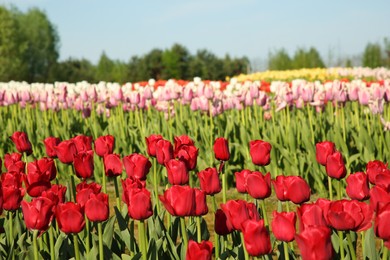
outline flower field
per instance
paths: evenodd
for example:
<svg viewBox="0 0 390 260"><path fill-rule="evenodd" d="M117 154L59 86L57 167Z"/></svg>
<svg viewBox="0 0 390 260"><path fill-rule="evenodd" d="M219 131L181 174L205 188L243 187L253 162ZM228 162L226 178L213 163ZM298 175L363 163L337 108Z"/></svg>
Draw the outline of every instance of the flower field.
<svg viewBox="0 0 390 260"><path fill-rule="evenodd" d="M390 72L385 69L372 70L364 68L347 69L337 68L325 70L309 70L250 75L242 75L227 82L202 81L199 77L190 82L170 80L120 84L103 82L92 84L85 82L48 84L16 82L0 83L0 122L3 134L0 150L2 172L0 190L0 256L6 259L97 259L294 259L388 259L390 199L390 170L387 163L390 159Z"/></svg>

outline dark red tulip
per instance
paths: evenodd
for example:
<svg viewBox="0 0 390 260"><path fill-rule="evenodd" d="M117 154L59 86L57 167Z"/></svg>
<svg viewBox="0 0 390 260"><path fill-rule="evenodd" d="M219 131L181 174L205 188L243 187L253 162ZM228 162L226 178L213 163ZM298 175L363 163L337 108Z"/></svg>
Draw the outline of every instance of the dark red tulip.
<svg viewBox="0 0 390 260"><path fill-rule="evenodd" d="M222 209L217 209L216 213L215 214L215 220L214 225L215 231L218 235L222 235L223 236L231 233L235 230L234 229L232 225L227 218L226 215Z"/></svg>
<svg viewBox="0 0 390 260"><path fill-rule="evenodd" d="M387 190L379 186L373 186L370 190L370 205L371 209L377 212L379 211L380 207L388 203L390 203L390 191Z"/></svg>
<svg viewBox="0 0 390 260"><path fill-rule="evenodd" d="M375 184L376 186L384 188L385 190L390 191L390 170L388 169L387 169L382 172L376 175L375 180Z"/></svg>
<svg viewBox="0 0 390 260"><path fill-rule="evenodd" d="M122 160L127 176L131 176L138 179L142 180L146 180L147 175L152 165L150 161L144 156L140 154L135 153L128 156L124 156Z"/></svg>
<svg viewBox="0 0 390 260"><path fill-rule="evenodd" d="M92 137L90 136L80 135L78 135L72 138L76 146L77 151L78 153L83 152L91 151L92 149Z"/></svg>
<svg viewBox="0 0 390 260"><path fill-rule="evenodd" d="M63 163L65 164L69 164L73 163L74 157L77 153L77 150L76 145L75 145L73 140L65 140L61 142L56 146L54 146L54 150L56 151L58 159Z"/></svg>
<svg viewBox="0 0 390 260"><path fill-rule="evenodd" d="M270 143L260 140L252 140L254 141L250 141L249 146L250 144L250 154L253 164L261 166L265 166L269 164L270 162L270 154L272 147Z"/></svg>
<svg viewBox="0 0 390 260"><path fill-rule="evenodd" d="M115 146L115 140L114 136L110 135L105 135L107 136L101 136L97 138L94 142L94 146L95 152L98 156L103 157L106 155L111 154L112 154Z"/></svg>
<svg viewBox="0 0 390 260"><path fill-rule="evenodd" d="M272 231L276 239L286 242L290 242L294 240L294 238L296 231L295 227L296 223L296 217L295 212L281 212L273 211L273 219L271 223Z"/></svg>
<svg viewBox="0 0 390 260"><path fill-rule="evenodd" d="M376 236L384 240L387 247L389 247L390 235L390 228L389 230L390 224L390 203L385 203L387 204L383 204L377 212L375 219L374 226L374 228Z"/></svg>
<svg viewBox="0 0 390 260"><path fill-rule="evenodd" d="M44 141L45 148L47 156L51 158L57 158L57 154L54 148L54 147L58 145L61 141L59 138L55 137L47 137Z"/></svg>
<svg viewBox="0 0 390 260"><path fill-rule="evenodd" d="M263 199L268 198L271 194L271 178L270 173L268 173L264 175L260 172L253 172L249 174L248 175L246 179L246 189L250 196L256 199Z"/></svg>
<svg viewBox="0 0 390 260"><path fill-rule="evenodd" d="M168 182L173 185L183 185L188 184L189 180L189 175L188 171L184 162L179 160L174 159L170 159L166 164L167 173L168 177Z"/></svg>
<svg viewBox="0 0 390 260"><path fill-rule="evenodd" d="M252 173L250 170L245 169L240 172L236 172L235 174L236 182L236 187L238 192L241 193L247 193L246 180L247 176Z"/></svg>
<svg viewBox="0 0 390 260"><path fill-rule="evenodd" d="M270 236L268 231L264 224L264 220L247 220L243 225L243 230L242 230L244 238L245 243L245 247L249 255L254 256L259 256L268 254L272 252L272 248L271 243Z"/></svg>
<svg viewBox="0 0 390 260"><path fill-rule="evenodd" d="M316 144L316 159L318 163L324 166L326 166L328 156L332 155L336 150L335 149L335 144L332 142L328 141L324 141Z"/></svg>
<svg viewBox="0 0 390 260"><path fill-rule="evenodd" d="M13 211L18 209L25 193L25 191L22 187L22 183L23 177L21 173L14 172L12 173L3 173L1 176L2 193L3 197L3 209L10 211Z"/></svg>
<svg viewBox="0 0 390 260"><path fill-rule="evenodd" d="M171 215L180 217L191 216L195 209L195 193L194 189L188 186L183 186L175 185L168 189L164 191L164 195L159 195L159 199L164 205L166 209Z"/></svg>
<svg viewBox="0 0 390 260"><path fill-rule="evenodd" d="M189 240L186 255L186 260L211 260L213 255L212 252L213 246L211 242L209 241L202 241L198 243L192 240Z"/></svg>
<svg viewBox="0 0 390 260"><path fill-rule="evenodd" d="M99 194L101 191L101 185L98 184L93 182L88 184L85 181L80 183L76 186L76 201L83 209L91 194Z"/></svg>
<svg viewBox="0 0 390 260"><path fill-rule="evenodd" d="M4 165L8 172L12 172L25 173L25 162L22 161L22 154L18 153L14 153L10 154L6 153L4 159Z"/></svg>
<svg viewBox="0 0 390 260"><path fill-rule="evenodd" d="M374 160L367 163L366 168L366 174L368 175L369 181L371 184L375 184L375 180L377 175L380 173L388 169L387 168L388 164L386 164L378 160Z"/></svg>
<svg viewBox="0 0 390 260"><path fill-rule="evenodd" d="M229 147L228 142L228 140L222 137L218 137L220 138L215 139L214 146L213 146L215 158L218 160L223 161L228 161L230 157Z"/></svg>
<svg viewBox="0 0 390 260"><path fill-rule="evenodd" d="M346 192L348 196L352 199L361 200L359 201L365 200L369 198L369 190L370 192L369 185L368 176L363 172L357 172L353 174L350 174L346 179L347 186L346 187Z"/></svg>
<svg viewBox="0 0 390 260"><path fill-rule="evenodd" d="M93 176L94 168L94 155L92 150L88 150L90 151L85 151L77 153L74 158L74 168L76 175L80 178L85 179L90 178Z"/></svg>
<svg viewBox="0 0 390 260"><path fill-rule="evenodd" d="M253 203L249 203L243 200L230 200L225 203L226 204L221 204L221 207L225 214L229 223L231 223L232 227L236 230L242 231L242 226L245 221L249 219L254 220L259 220L260 218L259 214L257 211L256 207Z"/></svg>
<svg viewBox="0 0 390 260"><path fill-rule="evenodd" d="M156 142L156 154L157 162L162 165L165 165L169 160L173 159L173 148L172 144L169 141L162 139Z"/></svg>
<svg viewBox="0 0 390 260"><path fill-rule="evenodd" d="M133 177L129 177L123 180L122 179L122 184L123 190L125 190L135 188L141 189L146 187L146 185L145 181L142 181ZM123 201L125 201L125 199L126 198L122 197Z"/></svg>
<svg viewBox="0 0 390 260"><path fill-rule="evenodd" d="M216 194L220 192L222 188L218 173L216 168L210 168L210 167L203 170L198 173L198 176L200 184L200 188L208 195L212 195Z"/></svg>
<svg viewBox="0 0 390 260"><path fill-rule="evenodd" d="M80 205L73 202L68 202L64 204L59 204L56 208L56 212L55 216L58 224L59 229L63 232L67 234L76 234L80 232L84 229L85 225L85 219Z"/></svg>
<svg viewBox="0 0 390 260"><path fill-rule="evenodd" d="M147 145L147 153L150 155L148 156L156 157L156 144L158 141L163 139L164 138L160 135L153 134L146 138L145 138Z"/></svg>
<svg viewBox="0 0 390 260"><path fill-rule="evenodd" d="M42 192L41 197L46 197L53 201L54 205L56 205L60 203L64 203L65 201L65 195L67 188L66 186L58 185L52 185L51 188Z"/></svg>
<svg viewBox="0 0 390 260"><path fill-rule="evenodd" d="M106 176L111 177L113 177L118 176L122 174L122 168L123 170L122 162L119 154L108 154L104 156L104 167Z"/></svg>
<svg viewBox="0 0 390 260"><path fill-rule="evenodd" d="M153 215L153 210L151 200L151 195L149 191L144 187L140 188L134 188L130 186L125 185L123 188L123 193L122 197L123 201L127 204L128 208L128 212L129 216L133 219L140 220L144 220L148 218Z"/></svg>
<svg viewBox="0 0 390 260"><path fill-rule="evenodd" d="M363 202L358 201L354 200L340 200L336 201L332 201L330 204L329 209L326 216L327 221L330 226L337 230L345 231L349 231L351 230L356 232L366 230L371 227L371 224L373 213L372 209L370 209L369 205Z"/></svg>
<svg viewBox="0 0 390 260"><path fill-rule="evenodd" d="M301 233L296 235L295 238L303 260L319 259L324 260L329 260L333 259L333 248L331 240L331 231L329 228L321 226L313 226L312 228L306 229Z"/></svg>
<svg viewBox="0 0 390 260"><path fill-rule="evenodd" d="M180 150L178 151L175 157L180 160L184 162L185 162L186 166L188 170L194 170L197 164L198 150L195 146L181 146Z"/></svg>
<svg viewBox="0 0 390 260"><path fill-rule="evenodd" d="M30 142L26 133L25 132L15 131L10 138L15 145L17 150L21 153L25 153L28 155L32 154L32 146Z"/></svg>
<svg viewBox="0 0 390 260"><path fill-rule="evenodd" d="M343 155L339 152L337 151L327 157L326 170L328 176L339 180L345 177L346 175L346 170L345 165L342 156Z"/></svg>
<svg viewBox="0 0 390 260"><path fill-rule="evenodd" d="M202 216L207 214L208 212L208 208L206 199L206 195L202 190L198 189L194 189L195 195L195 208L192 214L190 215L195 216Z"/></svg>
<svg viewBox="0 0 390 260"><path fill-rule="evenodd" d="M322 200L318 200L314 203L308 204L303 204L299 207L297 209L297 213L299 220L299 229L302 233L305 229L318 226L322 226L327 227L327 222L324 215L324 211L329 211L325 208L329 208L330 201L326 200L320 201Z"/></svg>
<svg viewBox="0 0 390 260"><path fill-rule="evenodd" d="M296 204L301 204L310 200L310 194L311 192L310 187L306 181L302 177L298 176L277 176L275 180L272 181L273 186L277 197L280 201L291 201Z"/></svg>
<svg viewBox="0 0 390 260"><path fill-rule="evenodd" d="M57 174L57 170L53 159L44 157L42 159L36 160L27 164L27 174L40 173L49 176L49 180L51 181L55 179Z"/></svg>
<svg viewBox="0 0 390 260"><path fill-rule="evenodd" d="M194 142L190 137L186 135L181 135L183 136L175 136L174 139L174 154L176 158L177 156L178 151L182 149L183 147L188 146L194 146Z"/></svg>
<svg viewBox="0 0 390 260"><path fill-rule="evenodd" d="M27 174L25 180L26 187L27 189L27 193L32 197L36 197L40 196L42 192L50 188L51 186L50 180L55 179L56 174L56 170L55 165L53 159L47 158L44 158L28 163L27 168Z"/></svg>
<svg viewBox="0 0 390 260"><path fill-rule="evenodd" d="M99 193L97 194L91 193L88 200L86 201L85 206L85 214L90 221L95 222L100 222L105 221L108 219L109 215L109 204L108 195L104 193Z"/></svg>
<svg viewBox="0 0 390 260"><path fill-rule="evenodd" d="M53 212L54 204L51 200L45 197L34 198L31 202L22 201L21 204L23 216L27 229L32 230L46 231L48 228L53 216Z"/></svg>

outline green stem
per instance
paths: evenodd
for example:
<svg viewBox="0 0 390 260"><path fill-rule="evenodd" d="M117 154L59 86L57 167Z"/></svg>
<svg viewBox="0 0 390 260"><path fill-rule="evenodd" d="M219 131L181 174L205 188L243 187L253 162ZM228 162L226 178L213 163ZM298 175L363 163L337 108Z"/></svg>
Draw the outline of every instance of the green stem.
<svg viewBox="0 0 390 260"><path fill-rule="evenodd" d="M139 238L141 251L142 255L142 259L146 260L147 258L147 247L146 245L147 243L145 229L145 225L144 220L140 220L139 223Z"/></svg>
<svg viewBox="0 0 390 260"><path fill-rule="evenodd" d="M244 236L242 232L240 232L241 242L242 247L244 252L245 260L249 260L249 255L246 249L245 245Z"/></svg>
<svg viewBox="0 0 390 260"><path fill-rule="evenodd" d="M51 260L55 260L55 255L54 238L53 229L54 229L52 225L51 225L49 229L49 236L50 252L50 258Z"/></svg>
<svg viewBox="0 0 390 260"><path fill-rule="evenodd" d="M102 157L102 170L103 168L102 175L102 187L103 193L107 193L106 186L106 180L105 169L104 164L104 160Z"/></svg>
<svg viewBox="0 0 390 260"><path fill-rule="evenodd" d="M117 207L119 210L120 211L121 211L121 207L120 196L118 183L117 179L120 177L115 176L114 179L115 192L116 198Z"/></svg>
<svg viewBox="0 0 390 260"><path fill-rule="evenodd" d="M153 168L154 169L153 174L154 194L155 192L155 202L157 214L159 217L160 209L158 194L158 186L159 184L157 178L157 163L156 159L154 159L154 163Z"/></svg>
<svg viewBox="0 0 390 260"><path fill-rule="evenodd" d="M338 196L338 200L342 200L341 199L343 195L342 194L343 191L342 190L341 180L338 180L338 193L337 191Z"/></svg>
<svg viewBox="0 0 390 260"><path fill-rule="evenodd" d="M76 260L80 260L80 253L79 249L78 236L77 234L73 234L74 249L75 257Z"/></svg>
<svg viewBox="0 0 390 260"><path fill-rule="evenodd" d="M328 186L329 194L329 198L332 202L333 199L333 195L332 184L332 178L328 176Z"/></svg>
<svg viewBox="0 0 390 260"><path fill-rule="evenodd" d="M134 233L134 220L129 220L131 221L130 224L130 253L132 257L134 253L135 252L135 248L134 241L135 240Z"/></svg>
<svg viewBox="0 0 390 260"><path fill-rule="evenodd" d="M86 246L86 253L88 254L90 250L90 224L89 220L85 215L85 219L86 235L86 240L85 242L86 244L85 248Z"/></svg>
<svg viewBox="0 0 390 260"><path fill-rule="evenodd" d="M76 201L76 188L74 176L73 171L73 166L71 165L70 167L71 171L70 175L71 179L71 190L72 196L74 200L75 203Z"/></svg>
<svg viewBox="0 0 390 260"><path fill-rule="evenodd" d="M200 216L198 217L196 217L197 233L197 238L199 244L202 240L202 237L201 222L202 217Z"/></svg>
<svg viewBox="0 0 390 260"><path fill-rule="evenodd" d="M362 231L361 234L361 241L362 251L362 255L365 256L365 231Z"/></svg>
<svg viewBox="0 0 390 260"><path fill-rule="evenodd" d="M268 218L267 214L264 200L259 201L261 202L261 207L263 215L264 223L267 228L268 226Z"/></svg>
<svg viewBox="0 0 390 260"><path fill-rule="evenodd" d="M38 260L39 259L39 255L37 242L37 238L39 230L34 230L33 233L33 239L34 255L34 260Z"/></svg>
<svg viewBox="0 0 390 260"><path fill-rule="evenodd" d="M341 258L339 259L344 260L345 258L344 246L343 239L344 241L343 235L343 231L338 231L339 240L340 252L340 256Z"/></svg>
<svg viewBox="0 0 390 260"><path fill-rule="evenodd" d="M284 256L285 260L289 260L289 255L288 244L287 242L283 242L284 254Z"/></svg>
<svg viewBox="0 0 390 260"><path fill-rule="evenodd" d="M220 238L218 234L214 231L214 236L215 252L215 259L218 259L220 255ZM217 210L217 206L216 199L214 195L212 195L212 204L214 215L214 217Z"/></svg>
<svg viewBox="0 0 390 260"><path fill-rule="evenodd" d="M186 253L188 246L188 238L187 234L185 221L185 217L180 217L181 229L182 236L182 240L184 245L184 250Z"/></svg>
<svg viewBox="0 0 390 260"><path fill-rule="evenodd" d="M351 257L352 260L356 260L356 254L355 250L356 251L354 247L352 242L352 238L350 233L347 233L347 238L348 246L350 251Z"/></svg>
<svg viewBox="0 0 390 260"><path fill-rule="evenodd" d="M383 251L382 260L387 260L388 258L388 249L385 245L383 248Z"/></svg>
<svg viewBox="0 0 390 260"><path fill-rule="evenodd" d="M104 255L103 240L102 224L100 221L98 224L98 228L99 244L99 259L102 260L104 259Z"/></svg>

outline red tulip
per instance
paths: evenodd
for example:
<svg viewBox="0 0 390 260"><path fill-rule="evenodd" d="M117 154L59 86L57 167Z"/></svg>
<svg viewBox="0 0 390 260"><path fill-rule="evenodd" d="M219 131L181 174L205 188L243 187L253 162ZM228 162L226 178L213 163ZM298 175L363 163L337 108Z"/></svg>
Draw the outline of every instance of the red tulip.
<svg viewBox="0 0 390 260"><path fill-rule="evenodd" d="M379 187L381 187L388 191L390 191L390 170L387 169L382 172L376 175L375 180L375 185Z"/></svg>
<svg viewBox="0 0 390 260"><path fill-rule="evenodd" d="M197 164L198 149L194 146L190 146L184 145L186 146L181 146L180 150L178 150L176 156L174 156L185 163L188 170L194 170Z"/></svg>
<svg viewBox="0 0 390 260"><path fill-rule="evenodd" d="M337 151L327 157L326 170L328 176L339 180L345 177L346 175L346 170L345 165L342 156L343 155L339 152Z"/></svg>
<svg viewBox="0 0 390 260"><path fill-rule="evenodd" d="M254 141L250 141L249 146L250 144L250 154L252 161L255 165L264 166L268 165L270 162L270 152L272 148L271 144L267 142L260 140L252 140Z"/></svg>
<svg viewBox="0 0 390 260"><path fill-rule="evenodd" d="M76 186L76 201L83 209L91 194L99 194L101 191L101 185L98 184L93 182L88 184L85 181L80 183Z"/></svg>
<svg viewBox="0 0 390 260"><path fill-rule="evenodd" d="M54 202L49 199L45 197L34 198L31 202L22 201L21 203L23 215L24 220L27 228L33 230L46 231L48 228L53 216L53 212Z"/></svg>
<svg viewBox="0 0 390 260"><path fill-rule="evenodd" d="M335 229L344 231L348 230L357 231L355 232L366 230L371 227L371 224L373 213L368 204L354 200L341 200L337 201L331 201L326 217L328 224Z"/></svg>
<svg viewBox="0 0 390 260"><path fill-rule="evenodd" d="M45 148L47 156L51 158L57 158L57 154L54 148L54 146L56 146L62 141L59 138L55 137L47 137L44 141Z"/></svg>
<svg viewBox="0 0 390 260"><path fill-rule="evenodd" d="M146 138L145 138L147 145L147 154L148 152L149 156L156 157L156 144L158 141L163 139L164 138L160 135L157 135L153 134Z"/></svg>
<svg viewBox="0 0 390 260"><path fill-rule="evenodd" d="M42 192L50 188L51 186L50 180L55 179L56 174L56 170L55 165L53 159L45 158L28 163L27 168L27 174L25 180L27 192L31 197L36 197L40 196Z"/></svg>
<svg viewBox="0 0 390 260"><path fill-rule="evenodd" d="M173 149L172 145L169 141L162 139L156 142L156 154L157 162L162 165L165 165L169 160L173 159Z"/></svg>
<svg viewBox="0 0 390 260"><path fill-rule="evenodd" d="M17 150L21 153L25 153L24 152L28 155L32 154L32 146L30 142L26 133L24 132L23 132L15 131L10 138L15 145Z"/></svg>
<svg viewBox="0 0 390 260"><path fill-rule="evenodd" d="M370 191L369 187L368 176L363 172L358 172L348 176L346 179L347 184L346 188L346 192L348 196L352 199L361 200L365 200L369 198L369 191Z"/></svg>
<svg viewBox="0 0 390 260"><path fill-rule="evenodd" d="M305 202L309 201L311 191L309 186L303 178L299 176L277 176L275 180L272 181L273 186L278 200L283 201L291 201L296 204L301 204Z"/></svg>
<svg viewBox="0 0 390 260"><path fill-rule="evenodd" d="M97 138L94 142L94 146L95 152L98 156L103 157L106 155L111 154L112 154L115 146L115 140L114 136L110 135L105 135L107 136L101 136Z"/></svg>
<svg viewBox="0 0 390 260"><path fill-rule="evenodd" d="M198 189L194 189L195 195L195 208L192 214L190 215L195 216L202 216L207 214L208 212L208 208L206 199L206 195L202 190Z"/></svg>
<svg viewBox="0 0 390 260"><path fill-rule="evenodd" d="M56 205L60 203L64 203L65 201L65 195L67 188L66 186L58 185L52 185L51 188L42 192L41 197L45 197L48 198Z"/></svg>
<svg viewBox="0 0 390 260"><path fill-rule="evenodd" d="M83 152L91 151L92 149L92 137L90 136L80 135L78 135L72 138L76 146L77 151L78 153Z"/></svg>
<svg viewBox="0 0 390 260"><path fill-rule="evenodd" d="M212 195L216 194L220 192L222 188L218 173L216 169L217 168L205 168L207 169L203 170L198 173L198 177L200 182L200 188L208 195Z"/></svg>
<svg viewBox="0 0 390 260"><path fill-rule="evenodd" d="M327 260L327 259L331 260L333 257L333 249L331 239L331 232L329 228L321 226L314 227L309 229L305 229L302 233L296 235L295 238L303 260L319 259L323 260Z"/></svg>
<svg viewBox="0 0 390 260"><path fill-rule="evenodd" d="M15 172L11 173L3 173L1 176L2 193L3 199L3 209L10 211L13 211L18 209L25 193L25 191L22 187L22 182L23 178L22 174Z"/></svg>
<svg viewBox="0 0 390 260"><path fill-rule="evenodd" d="M4 165L8 172L12 172L25 173L25 163L21 160L22 154L18 153L14 153L10 154L6 153L4 159Z"/></svg>
<svg viewBox="0 0 390 260"><path fill-rule="evenodd" d="M145 181L142 181L133 177L129 177L124 180L122 180L122 184L123 190L125 190L133 188L137 188L139 189L147 187ZM125 199L126 198L122 197L123 201L125 201Z"/></svg>
<svg viewBox="0 0 390 260"><path fill-rule="evenodd" d="M65 140L61 142L56 146L54 146L54 150L56 151L58 159L59 159L62 163L69 164L73 163L74 157L77 153L77 150L76 145L75 145L73 140Z"/></svg>
<svg viewBox="0 0 390 260"><path fill-rule="evenodd" d="M246 179L246 189L250 196L256 199L263 199L268 198L271 194L271 178L270 173L268 173L264 175L263 176L261 172L253 172L249 174L248 175Z"/></svg>
<svg viewBox="0 0 390 260"><path fill-rule="evenodd" d="M215 231L218 235L222 235L223 236L231 233L235 230L234 229L232 225L227 218L226 215L222 209L217 209L216 213L215 214L215 220L214 225Z"/></svg>
<svg viewBox="0 0 390 260"><path fill-rule="evenodd" d="M214 154L216 159L222 161L228 161L230 157L229 147L228 144L228 140L222 137L220 137L216 139L214 143Z"/></svg>
<svg viewBox="0 0 390 260"><path fill-rule="evenodd" d="M85 206L85 214L90 221L95 222L100 222L105 221L108 219L109 215L109 204L108 195L104 193L99 193L97 194L91 193L88 200L86 201Z"/></svg>
<svg viewBox="0 0 390 260"><path fill-rule="evenodd" d="M191 216L195 209L195 190L188 186L183 186L175 185L168 189L164 191L164 195L159 195L159 199L164 205L166 209L171 215L176 216L184 217L185 216Z"/></svg>
<svg viewBox="0 0 390 260"><path fill-rule="evenodd" d="M335 149L335 145L333 142L327 141L323 141L325 142L320 142L316 144L316 159L318 163L324 166L326 166L328 156L332 155L336 150Z"/></svg>
<svg viewBox="0 0 390 260"><path fill-rule="evenodd" d="M296 231L295 227L296 223L296 217L295 212L281 212L273 211L273 219L271 223L272 231L276 239L286 242L290 242L294 240L295 233Z"/></svg>
<svg viewBox="0 0 390 260"><path fill-rule="evenodd" d="M185 163L179 160L171 159L166 164L166 166L168 178L169 183L173 185L183 185L188 184L189 180L189 174L187 169Z"/></svg>
<svg viewBox="0 0 390 260"><path fill-rule="evenodd" d="M243 225L243 230L242 230L244 237L245 247L249 255L254 256L259 256L268 254L272 252L271 242L269 233L267 229L264 225L264 220L247 220Z"/></svg>
<svg viewBox="0 0 390 260"><path fill-rule="evenodd" d="M370 191L370 205L371 209L377 212L379 211L380 207L390 202L390 191L387 190L379 186L373 186Z"/></svg>
<svg viewBox="0 0 390 260"><path fill-rule="evenodd" d="M134 188L130 186L123 186L123 194L122 198L128 207L128 212L129 216L133 219L140 220L144 220L148 218L153 215L153 212L151 200L151 195L149 191L145 188Z"/></svg>
<svg viewBox="0 0 390 260"><path fill-rule="evenodd" d="M73 202L68 202L64 204L59 204L56 209L56 213L55 215L58 225L59 229L63 232L67 234L76 234L80 232L84 229L85 225L85 219L80 205Z"/></svg>
<svg viewBox="0 0 390 260"><path fill-rule="evenodd" d="M103 159L104 165L104 167L106 176L111 177L113 177L118 176L122 174L122 162L120 156L117 154L108 154L104 156L104 161Z"/></svg>
<svg viewBox="0 0 390 260"><path fill-rule="evenodd" d="M235 174L236 182L236 187L238 192L241 193L247 193L246 180L247 176L252 173L250 170L245 169L240 172L236 172Z"/></svg>
<svg viewBox="0 0 390 260"><path fill-rule="evenodd" d="M378 210L376 215L375 220L374 228L376 236L384 240L385 242L386 247L389 247L390 235L390 228L389 230L390 222L390 203L386 203L388 204L383 204L383 206Z"/></svg>
<svg viewBox="0 0 390 260"><path fill-rule="evenodd" d="M190 137L186 135L181 135L183 136L175 136L174 139L174 154L176 158L177 156L178 151L182 149L183 147L188 146L194 146L194 142Z"/></svg>
<svg viewBox="0 0 390 260"><path fill-rule="evenodd" d="M249 219L254 220L259 220L260 218L259 214L257 211L256 207L253 203L249 203L243 200L230 200L225 203L226 204L221 204L221 207L225 214L229 223L231 223L232 227L236 230L242 231L242 226L245 221Z"/></svg>
<svg viewBox="0 0 390 260"><path fill-rule="evenodd" d="M317 202L309 204L303 204L299 207L297 208L297 212L299 220L299 228L300 232L304 232L303 231L308 228L322 226L327 227L327 222L324 216L324 211L328 211L325 207L329 207L330 201L326 200L317 200Z"/></svg>
<svg viewBox="0 0 390 260"><path fill-rule="evenodd" d="M213 246L211 242L209 241L203 241L199 243L196 242L192 240L189 240L186 255L186 260L211 260L212 258L212 252Z"/></svg>
<svg viewBox="0 0 390 260"><path fill-rule="evenodd" d="M152 165L150 161L144 156L140 154L135 153L128 156L123 157L122 161L126 172L127 176L131 176L138 179L142 180L146 180L146 177Z"/></svg>
<svg viewBox="0 0 390 260"><path fill-rule="evenodd" d="M388 164L384 164L384 163L378 160L374 160L367 163L366 168L366 174L368 175L369 181L371 184L375 184L375 180L377 175L380 173L388 169L387 168Z"/></svg>
<svg viewBox="0 0 390 260"><path fill-rule="evenodd" d="M74 169L77 176L84 179L91 178L93 175L94 169L93 152L94 151L90 150L89 151L85 151L77 153L74 158Z"/></svg>

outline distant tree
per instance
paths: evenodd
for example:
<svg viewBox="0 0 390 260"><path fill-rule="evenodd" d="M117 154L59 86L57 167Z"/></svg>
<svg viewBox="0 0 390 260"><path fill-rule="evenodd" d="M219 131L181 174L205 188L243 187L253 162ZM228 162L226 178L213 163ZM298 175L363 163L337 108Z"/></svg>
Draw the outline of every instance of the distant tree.
<svg viewBox="0 0 390 260"><path fill-rule="evenodd" d="M292 62L290 57L285 49L281 49L273 53L270 52L269 54L268 65L268 69L271 70L287 70L292 69Z"/></svg>
<svg viewBox="0 0 390 260"><path fill-rule="evenodd" d="M113 61L107 56L105 52L103 52L100 57L98 64L97 64L95 77L96 81L104 81L109 82L114 81L113 71L115 65Z"/></svg>
<svg viewBox="0 0 390 260"><path fill-rule="evenodd" d="M47 80L49 75L50 70L55 63L56 63L59 56L58 50L59 46L59 37L55 28L44 12L36 8L32 8L25 14L15 11L20 27L21 36L27 47L26 51L24 52L23 61L27 66L28 70L28 74L26 80L30 82L43 82Z"/></svg>
<svg viewBox="0 0 390 260"><path fill-rule="evenodd" d="M171 78L180 79L189 79L188 68L188 62L190 58L190 55L188 51L185 47L181 45L176 43L169 50L165 50L162 55L162 63L163 65L162 78L167 79Z"/></svg>
<svg viewBox="0 0 390 260"><path fill-rule="evenodd" d="M112 71L112 76L111 74L112 81L122 83L128 81L127 72L127 64L123 62L116 60L115 62L114 60L114 65Z"/></svg>
<svg viewBox="0 0 390 260"><path fill-rule="evenodd" d="M293 59L292 63L294 69L309 68L324 68L325 66L323 61L319 54L319 53L314 47L310 47L309 52L302 48L298 48L295 53Z"/></svg>
<svg viewBox="0 0 390 260"><path fill-rule="evenodd" d="M387 39L389 38L385 38L384 41L384 48L385 54L384 65L389 68L390 66L390 40Z"/></svg>
<svg viewBox="0 0 390 260"><path fill-rule="evenodd" d="M70 58L67 60L56 64L51 71L49 81L64 81L73 83L82 81L95 82L95 68L88 60L84 59L76 59Z"/></svg>
<svg viewBox="0 0 390 260"><path fill-rule="evenodd" d="M368 43L366 46L365 50L364 50L362 62L363 66L372 68L381 67L382 65L382 60L381 47L378 43L372 44L374 43Z"/></svg>
<svg viewBox="0 0 390 260"><path fill-rule="evenodd" d="M23 56L26 50L26 45L23 41L20 36L19 25L13 14L8 10L0 5L0 80L5 82L13 80L21 80L25 77L27 69L23 61Z"/></svg>
<svg viewBox="0 0 390 260"><path fill-rule="evenodd" d="M196 55L193 57L189 63L189 73L192 77L199 76L204 79L211 79L216 80L223 79L224 75L223 68L223 61L219 59L212 53L206 49L202 49L197 51Z"/></svg>
<svg viewBox="0 0 390 260"><path fill-rule="evenodd" d="M161 79L163 68L162 61L163 51L159 49L153 49L147 54L143 57L145 63L147 68L145 69L147 70L146 75L147 73L145 80L152 78L157 79Z"/></svg>
<svg viewBox="0 0 390 260"><path fill-rule="evenodd" d="M147 65L144 58L141 58L137 56L132 56L127 66L127 77L128 81L133 82L145 81L149 79L150 78L148 74Z"/></svg>

